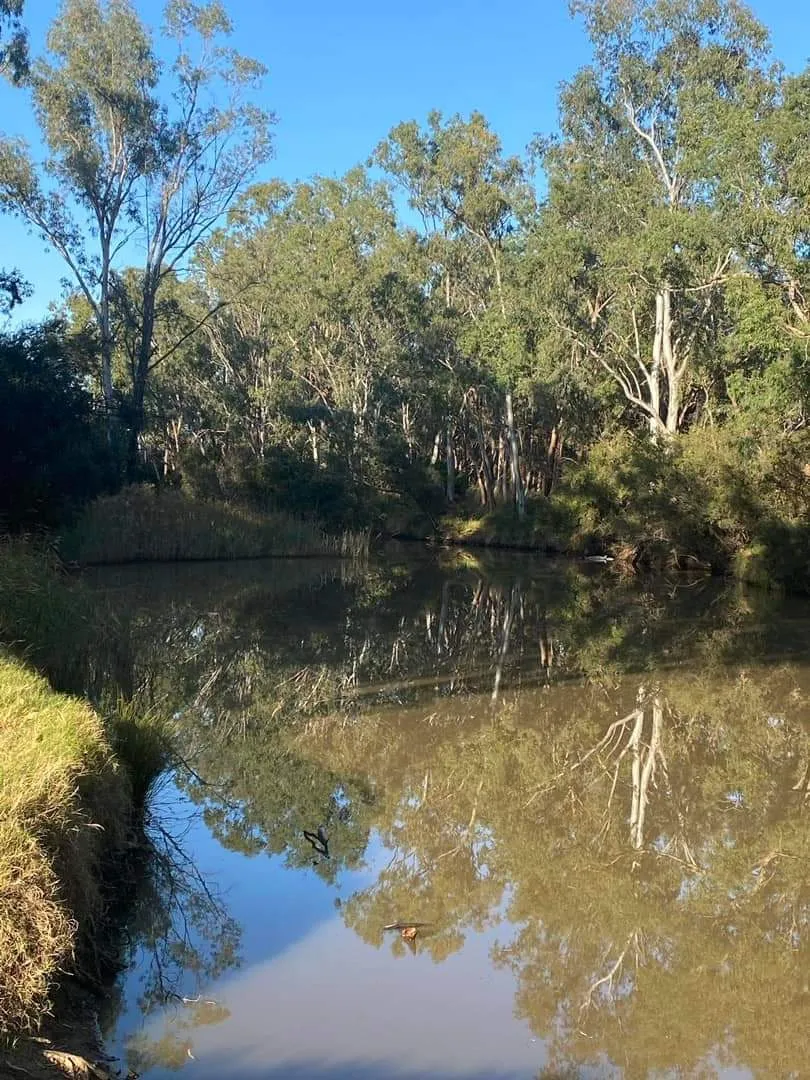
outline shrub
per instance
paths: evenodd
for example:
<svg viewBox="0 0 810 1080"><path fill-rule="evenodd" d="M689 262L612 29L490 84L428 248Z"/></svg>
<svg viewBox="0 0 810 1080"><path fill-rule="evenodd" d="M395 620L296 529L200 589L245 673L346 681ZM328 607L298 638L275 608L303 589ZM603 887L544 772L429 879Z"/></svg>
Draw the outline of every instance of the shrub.
<svg viewBox="0 0 810 1080"><path fill-rule="evenodd" d="M744 580L806 592L810 585L810 433L801 432L758 443L729 429L699 429L664 444L655 444L647 437L624 433L596 443L586 460L569 468L551 498L531 497L524 520L518 519L511 505L498 507L477 517L445 520L445 535L465 542L527 546L582 555L609 552L636 565L687 569L705 567L720 572L732 571Z"/></svg>
<svg viewBox="0 0 810 1080"><path fill-rule="evenodd" d="M92 400L82 386L57 323L39 328L20 330L11 335L0 336L0 460L3 464L3 481L0 485L0 525L13 532L42 526L53 527L62 524L87 500L118 485L118 457L109 443L102 423L92 409Z"/></svg>

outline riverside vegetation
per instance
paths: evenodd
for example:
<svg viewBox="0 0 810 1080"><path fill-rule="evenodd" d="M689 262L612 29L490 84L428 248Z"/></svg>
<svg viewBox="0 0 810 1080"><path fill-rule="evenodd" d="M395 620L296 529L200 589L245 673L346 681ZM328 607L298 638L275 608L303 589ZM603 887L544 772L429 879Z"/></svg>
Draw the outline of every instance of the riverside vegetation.
<svg viewBox="0 0 810 1080"><path fill-rule="evenodd" d="M0 513L8 529L63 526L92 498L143 480L180 490L189 499L239 508L181 515L171 500L130 554L110 507L90 514L109 536L109 558L218 554L267 550L250 513L289 513L335 533L372 531L618 555L635 564L703 566L790 590L807 587L809 456L807 425L810 270L806 213L809 73L785 73L770 51L767 31L739 0L574 0L571 6L590 38L593 59L561 88L558 133L536 138L524 156L507 156L485 116L431 116L399 124L347 175L288 184L265 180L274 117L255 105L262 66L225 48L231 27L223 4L169 3L164 33L177 43L177 63L164 65L130 2L68 0L52 27L45 54L16 75L42 129L44 169L19 140L0 141L0 207L20 217L67 262L77 284L51 323L5 334L0 341L0 449L8 471ZM25 284L10 269L3 280L11 307L25 295ZM127 264L123 235L142 240L143 264ZM210 543L195 534L220 521L225 539ZM93 559L107 557L98 534L89 543ZM132 200L143 185L155 198Z"/></svg>
<svg viewBox="0 0 810 1080"><path fill-rule="evenodd" d="M13 543L0 550L3 768L0 933L10 933L14 888L29 888L43 900L7 956L38 957L0 1009L8 1030L37 1023L56 969L82 950L104 908L103 839L115 848L168 754L161 726L131 686L88 680L89 657L118 639L61 564L291 555L363 555L373 533L613 556L626 567L712 570L785 592L810 588L810 436L808 432L810 289L807 206L810 72L786 73L772 55L766 29L739 0L572 0L592 45L592 60L561 88L559 132L536 138L524 156L507 156L485 116L430 116L397 124L346 176L289 183L266 179L274 117L255 103L263 66L227 47L231 23L223 3L168 2L164 32L178 59L165 64L130 0L64 0L40 58L27 57L19 0L0 0L0 66L32 108L43 138L43 155L16 139L0 138L0 209L18 216L67 263L76 285L50 321L0 333L0 524L5 533L45 536L40 550ZM11 311L30 290L13 267L0 274L0 293ZM74 881L65 867L76 836L85 869ZM9 871L24 855L31 865L19 881Z"/></svg>

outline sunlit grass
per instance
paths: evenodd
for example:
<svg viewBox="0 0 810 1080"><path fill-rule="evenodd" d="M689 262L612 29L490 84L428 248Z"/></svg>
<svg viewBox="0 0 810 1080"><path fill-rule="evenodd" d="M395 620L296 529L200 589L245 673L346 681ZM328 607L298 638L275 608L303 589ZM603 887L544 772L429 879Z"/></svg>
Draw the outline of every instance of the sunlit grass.
<svg viewBox="0 0 810 1080"><path fill-rule="evenodd" d="M105 870L135 828L154 779L171 761L170 726L154 707L147 708L136 698L126 701L114 686L97 686L98 710L80 698L56 692L51 683L84 691L88 673L114 663L115 635L113 615L77 580L66 574L52 551L43 543L19 540L0 542L0 1035L35 1028L49 1005L58 977L105 944Z"/></svg>
<svg viewBox="0 0 810 1080"><path fill-rule="evenodd" d="M128 784L113 756L101 717L83 701L53 691L46 681L17 661L0 658L0 1032L34 1026L46 1005L55 976L70 962L80 931L100 913L99 863L105 846L126 827L128 816Z"/></svg>

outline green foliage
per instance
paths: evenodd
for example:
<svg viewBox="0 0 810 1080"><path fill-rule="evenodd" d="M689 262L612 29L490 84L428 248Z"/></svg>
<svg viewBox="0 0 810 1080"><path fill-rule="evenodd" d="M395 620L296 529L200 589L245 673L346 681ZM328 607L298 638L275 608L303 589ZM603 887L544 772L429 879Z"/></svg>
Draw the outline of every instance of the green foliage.
<svg viewBox="0 0 810 1080"><path fill-rule="evenodd" d="M732 264L738 230L717 190L736 181L744 158L761 150L755 124L771 107L775 89L767 63L767 34L742 4L680 0L675 3L641 0L619 5L605 0L582 0L571 7L583 16L594 51L594 63L580 71L561 91L561 137L537 145L549 178L549 199L536 228L547 276L541 280L542 303L580 362L610 375L635 415L659 436L682 430L690 414L690 395L701 382L698 373L714 368L724 304L723 285L736 274ZM732 149L722 133L735 133Z"/></svg>
<svg viewBox="0 0 810 1080"><path fill-rule="evenodd" d="M22 23L23 0L0 0L0 31L3 35L0 39L0 73L10 78L15 83L21 83L29 72L28 56L28 42L27 33Z"/></svg>
<svg viewBox="0 0 810 1080"><path fill-rule="evenodd" d="M45 165L39 168L22 140L0 140L0 206L22 218L63 257L92 313L99 337L98 373L107 412L114 414L118 389L128 391L129 457L134 468L144 417L144 401L149 374L166 356L155 351L154 329L163 286L217 222L269 152L271 116L246 100L264 69L221 43L233 29L220 5L186 2L168 5L164 33L176 44L176 58L169 69L157 59L151 36L128 0L67 0L49 30L46 55L34 63L28 81L47 154ZM113 380L113 355L116 343L113 312L121 252L139 236L145 260L130 283L135 296L117 314L136 322L129 332L136 344L127 387L117 389ZM171 92L160 97L167 82Z"/></svg>
<svg viewBox="0 0 810 1080"><path fill-rule="evenodd" d="M71 588L52 549L25 541L4 539L0 544L0 641L9 650L14 649L36 668L45 672L56 688L78 692L83 688L84 675L97 641L91 610L82 594Z"/></svg>
<svg viewBox="0 0 810 1080"><path fill-rule="evenodd" d="M76 371L75 352L59 325L47 324L37 329L26 329L0 336L0 459L3 463L3 483L0 487L0 527L11 532L62 525L89 499L117 485L119 462Z"/></svg>
<svg viewBox="0 0 810 1080"><path fill-rule="evenodd" d="M507 507L480 516L444 517L443 532L450 539L463 543L534 548L577 555L608 553L637 568L709 569L721 573L733 572L743 580L798 591L807 591L806 569L810 538L807 461L810 449L805 432L783 435L762 445L730 428L713 430L699 429L664 446L625 432L595 444L584 462L570 468L550 499L531 498L525 519L518 519Z"/></svg>
<svg viewBox="0 0 810 1080"><path fill-rule="evenodd" d="M57 246L78 279L66 313L78 343L69 365L106 405L109 444L125 429L128 479L153 479L197 498L321 520L331 529L426 536L444 530L451 538L588 553L610 549L636 565L727 568L792 583L800 580L805 541L804 434L808 419L808 74L786 77L771 56L767 31L739 0L574 0L592 47L592 60L561 87L559 136L537 139L532 160L507 155L484 115L430 115L396 125L362 168L292 184L273 179L247 186L269 151L269 116L249 106L261 67L226 47L232 24L221 3L172 2L164 26L179 48L172 69L160 65L151 36L127 0L69 0L51 28L47 56L33 64L30 86L50 157L44 174L13 140L0 143L0 199ZM219 522L220 537L203 544L178 514L175 540L139 540L133 549L168 557L266 550L253 525ZM22 519L58 523L74 502L60 473L44 482L33 511L14 498ZM129 227L150 238L142 267L120 266L118 246ZM548 195L538 203L531 172L540 164ZM407 225L397 213L401 193L411 209ZM177 90L173 105L162 95L168 78ZM21 283L6 278L10 304ZM143 180L151 197L134 205ZM207 183L194 182L204 160ZM109 549L128 550L122 535Z"/></svg>

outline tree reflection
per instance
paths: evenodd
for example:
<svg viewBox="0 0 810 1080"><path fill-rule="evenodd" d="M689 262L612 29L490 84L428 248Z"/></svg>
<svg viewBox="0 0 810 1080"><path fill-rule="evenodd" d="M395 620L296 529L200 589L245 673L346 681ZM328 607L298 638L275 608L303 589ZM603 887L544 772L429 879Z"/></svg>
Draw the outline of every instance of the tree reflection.
<svg viewBox="0 0 810 1080"><path fill-rule="evenodd" d="M490 573L467 567L446 574L430 567L374 571L344 581L322 578L313 592L244 590L219 603L186 596L133 615L131 681L181 715L185 786L221 842L248 855L275 854L292 867L309 867L329 883L366 863L372 836L390 853L376 880L341 904L343 919L365 942L407 956L408 943L383 928L400 921L426 922L412 946L439 962L463 946L467 934L498 928L491 962L514 972L517 1011L551 1047L550 1076L610 1061L631 1075L667 1070L711 1071L713 1062L737 1062L764 1076L803 1070L810 1044L801 1016L810 998L807 956L810 760L807 697L810 680L797 658L807 643L806 624L793 622L790 642L782 641L785 614L769 598L751 599L707 583L620 585L604 576ZM328 833L328 858L316 852L304 834ZM170 1053L185 1054L183 1037Z"/></svg>
<svg viewBox="0 0 810 1080"><path fill-rule="evenodd" d="M134 889L131 893L121 961L125 967L138 960L139 979L136 1005L144 1018L162 1013L163 1030L156 1036L151 1026L135 1033L126 1046L130 1066L138 1073L154 1066L177 1067L188 1059L193 1043L192 1031L200 1025L222 1022L229 1014L227 1009L203 995L207 987L222 974L238 966L240 930L217 891L196 866L182 830L160 810L149 812L142 847L133 857L131 869ZM117 995L109 995L101 1027L112 1032L124 1003L119 986Z"/></svg>
<svg viewBox="0 0 810 1080"><path fill-rule="evenodd" d="M440 930L421 946L439 960L470 929L481 929L501 919L516 928L493 953L493 962L515 972L518 1011L552 1047L554 1065L599 1063L604 1054L634 1075L657 1069L697 1067L708 1054L722 1055L772 1076L775 1062L797 1070L809 1047L798 1013L807 1004L807 862L810 850L806 805L807 757L810 747L801 671L785 668L767 675L675 676L653 689L623 685L608 694L602 686L572 687L546 701L541 721L536 720L537 695L508 704L485 725L428 743L424 759L407 753L392 736L392 717L366 718L362 730L337 727L328 742L330 759L361 760L390 798L378 807L378 829L398 857L373 885L345 904L345 919L367 940L379 945L381 924L406 910L435 919ZM403 742L420 719L398 717ZM448 709L442 717L444 730L464 721Z"/></svg>

